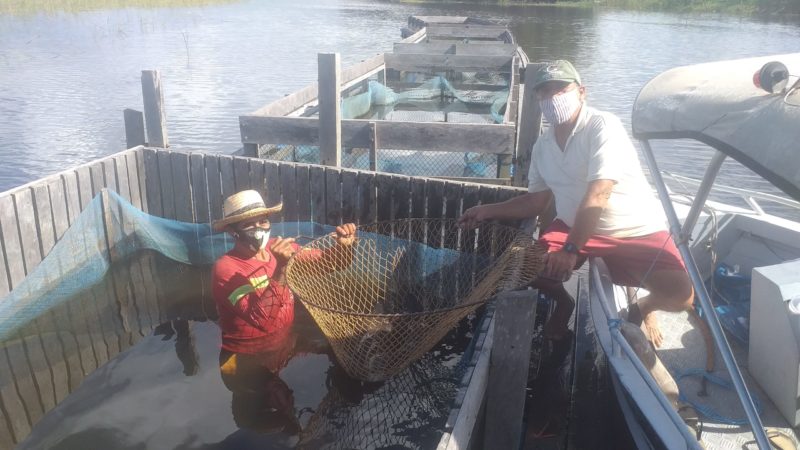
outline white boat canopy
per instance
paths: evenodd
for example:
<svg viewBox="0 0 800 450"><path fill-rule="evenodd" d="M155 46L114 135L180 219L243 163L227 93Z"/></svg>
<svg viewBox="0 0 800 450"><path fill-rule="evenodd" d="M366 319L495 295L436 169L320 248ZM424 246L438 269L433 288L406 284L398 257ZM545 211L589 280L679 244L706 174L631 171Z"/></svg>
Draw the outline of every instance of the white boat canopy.
<svg viewBox="0 0 800 450"><path fill-rule="evenodd" d="M691 138L704 142L747 166L795 199L800 201L800 89L796 89L800 72L800 53L709 63L676 68L660 74L646 85L639 94L633 108L632 125L634 137L641 140ZM787 66L789 75L788 92L772 94L754 85L754 76L767 62L778 61Z"/></svg>

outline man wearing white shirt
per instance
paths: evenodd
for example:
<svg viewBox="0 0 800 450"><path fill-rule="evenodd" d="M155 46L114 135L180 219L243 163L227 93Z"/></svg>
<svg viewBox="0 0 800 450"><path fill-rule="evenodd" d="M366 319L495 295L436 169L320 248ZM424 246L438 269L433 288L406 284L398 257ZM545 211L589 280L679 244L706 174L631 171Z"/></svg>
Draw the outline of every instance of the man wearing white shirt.
<svg viewBox="0 0 800 450"><path fill-rule="evenodd" d="M589 256L602 257L608 266L613 282L620 285L645 288L651 293L629 307L628 320L636 324L644 323L651 341L658 347L662 341L653 310L678 312L691 308L694 292L682 260L666 228L665 217L644 175L635 149L619 119L611 114L586 106L586 91L576 70L568 61L558 60L529 75L543 114L551 126L537 141L532 150L528 193L501 203L481 205L468 209L459 220L464 228L473 228L485 220L513 220L533 217L543 213L551 198L555 199L557 217L539 238L548 248L547 265L536 286L549 292L557 302L555 311L545 327L545 337L558 340L566 334L574 302L562 285Z"/></svg>

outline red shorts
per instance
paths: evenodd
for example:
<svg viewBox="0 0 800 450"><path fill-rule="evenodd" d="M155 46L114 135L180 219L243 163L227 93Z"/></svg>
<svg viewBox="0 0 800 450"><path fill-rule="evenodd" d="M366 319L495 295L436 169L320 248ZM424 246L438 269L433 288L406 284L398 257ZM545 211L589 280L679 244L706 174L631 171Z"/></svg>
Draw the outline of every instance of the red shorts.
<svg viewBox="0 0 800 450"><path fill-rule="evenodd" d="M640 287L641 279L646 273L661 270L686 270L682 259L668 231L666 230L643 236L623 238L617 238L600 235L592 235L579 253L579 265L588 257L602 257L608 268L612 279L617 285ZM544 232L540 237L539 241L547 246L549 252L559 251L567 240L570 229L562 220L555 220Z"/></svg>

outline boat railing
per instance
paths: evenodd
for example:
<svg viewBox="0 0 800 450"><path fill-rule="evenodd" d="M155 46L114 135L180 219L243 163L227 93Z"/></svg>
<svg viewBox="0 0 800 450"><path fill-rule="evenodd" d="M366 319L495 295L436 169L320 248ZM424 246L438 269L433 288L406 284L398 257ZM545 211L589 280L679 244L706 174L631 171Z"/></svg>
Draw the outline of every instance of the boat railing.
<svg viewBox="0 0 800 450"><path fill-rule="evenodd" d="M787 198L776 195L761 192L749 189L739 188L730 186L715 184L714 191L722 193L733 194L738 196L747 203L753 214L762 215L766 214L757 200L783 205L795 209L800 210L800 202ZM701 180L696 179L676 174L666 171L662 171L662 176L666 177L683 188L699 188L701 184ZM687 204L691 204L694 198L688 189L684 189L685 192L676 192L670 188L670 193L674 201L680 201L683 196Z"/></svg>
<svg viewBox="0 0 800 450"><path fill-rule="evenodd" d="M669 400L648 371L622 333L619 327L619 319L615 319L610 309L597 264L593 260L590 266L590 276L595 287L594 291L599 297L600 303L609 322L609 331L612 337L613 353L619 355L621 350L635 368L650 390L685 440L688 448L699 449L703 448L695 437L691 434L687 425L679 415Z"/></svg>

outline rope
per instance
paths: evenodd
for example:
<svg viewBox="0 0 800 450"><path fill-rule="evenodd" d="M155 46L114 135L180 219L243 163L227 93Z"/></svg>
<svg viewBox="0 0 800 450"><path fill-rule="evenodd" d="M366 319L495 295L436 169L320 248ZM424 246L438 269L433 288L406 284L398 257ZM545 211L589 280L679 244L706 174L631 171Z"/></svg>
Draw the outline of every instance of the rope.
<svg viewBox="0 0 800 450"><path fill-rule="evenodd" d="M690 399L686 396L680 382L684 378L692 376L700 376L702 380L710 382L728 390L734 391L733 386L731 382L718 376L709 373L702 369L689 369L683 372L675 371L676 374L675 379L679 387L679 400L692 406L699 413L711 420L720 423L737 426L748 425L749 421L745 418L733 418L720 413L712 407ZM762 405L755 393L751 392L752 400L758 414L762 415Z"/></svg>

